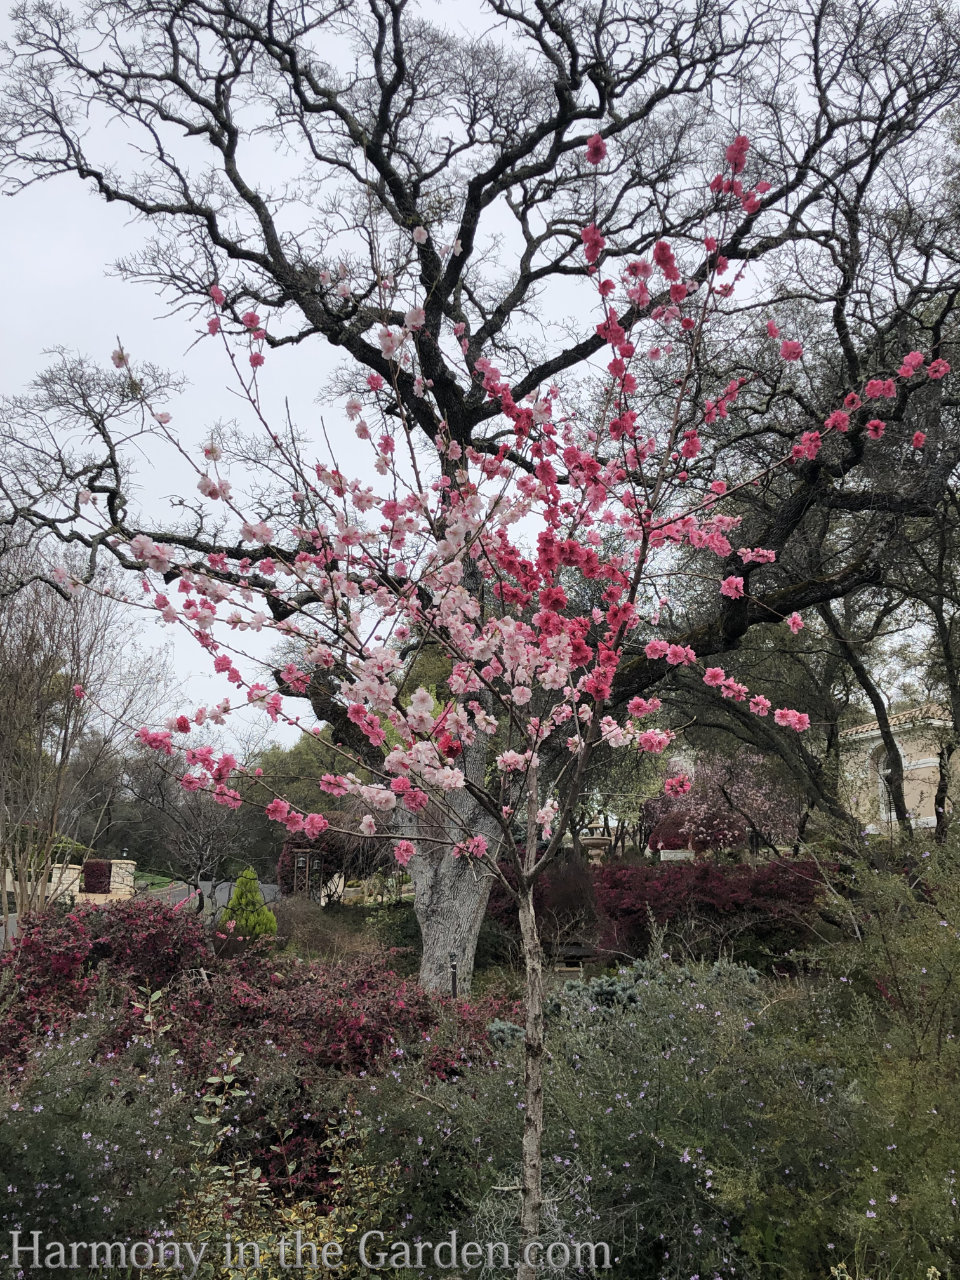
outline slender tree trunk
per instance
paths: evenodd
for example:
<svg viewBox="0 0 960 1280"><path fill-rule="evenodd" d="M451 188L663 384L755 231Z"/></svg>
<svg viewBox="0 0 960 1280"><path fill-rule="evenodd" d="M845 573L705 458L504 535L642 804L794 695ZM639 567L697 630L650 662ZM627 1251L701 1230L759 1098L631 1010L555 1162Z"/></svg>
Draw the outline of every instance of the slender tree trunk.
<svg viewBox="0 0 960 1280"><path fill-rule="evenodd" d="M527 835L523 876L520 888L519 917L525 966L524 1117L521 1166L521 1235L523 1254L517 1273L518 1280L536 1280L537 1266L525 1260L528 1247L539 1238L542 1200L543 1075L544 1053L543 952L535 911L531 871L537 858L537 829L536 816L538 805L537 769L533 764L529 776Z"/></svg>
<svg viewBox="0 0 960 1280"><path fill-rule="evenodd" d="M887 772L884 776L894 814L902 836L912 839L913 829L905 801L903 760L891 726L886 705L880 691L871 677L856 647L843 632L828 603L820 607L819 612L836 639L846 659L874 709L881 740L886 754Z"/></svg>
<svg viewBox="0 0 960 1280"><path fill-rule="evenodd" d="M951 817L947 810L947 801L950 782L950 766L955 747L952 742L947 742L940 748L938 762L939 766L938 781L934 801L935 823L934 841L942 845L946 840Z"/></svg>

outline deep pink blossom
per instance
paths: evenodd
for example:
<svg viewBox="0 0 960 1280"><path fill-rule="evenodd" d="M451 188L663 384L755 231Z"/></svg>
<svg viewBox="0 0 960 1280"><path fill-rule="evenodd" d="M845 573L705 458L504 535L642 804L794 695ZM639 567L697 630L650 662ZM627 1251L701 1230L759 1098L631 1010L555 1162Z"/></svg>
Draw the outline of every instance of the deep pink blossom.
<svg viewBox="0 0 960 1280"><path fill-rule="evenodd" d="M794 340L786 340L781 343L780 352L781 358L789 362L797 361L801 359L803 352L802 344Z"/></svg>
<svg viewBox="0 0 960 1280"><path fill-rule="evenodd" d="M667 778L664 784L664 791L668 796L679 797L689 792L691 788L691 781L688 775L684 774L680 774L675 776Z"/></svg>
<svg viewBox="0 0 960 1280"><path fill-rule="evenodd" d="M584 245L586 262L592 264L596 262L605 246L605 240L593 222L586 227L582 229L580 235Z"/></svg>
<svg viewBox="0 0 960 1280"><path fill-rule="evenodd" d="M744 135L737 135L732 143L726 148L725 157L731 170L735 174L741 173L745 165L746 157L750 144L748 137Z"/></svg>
<svg viewBox="0 0 960 1280"><path fill-rule="evenodd" d="M222 305L225 300L225 295L223 291L218 285L215 284L209 287L209 295L216 306Z"/></svg>
<svg viewBox="0 0 960 1280"><path fill-rule="evenodd" d="M774 711L774 720L778 726L791 728L800 733L810 727L810 720L808 715L793 709L781 708Z"/></svg>
<svg viewBox="0 0 960 1280"><path fill-rule="evenodd" d="M605 141L599 133L592 136L588 141L586 149L586 158L589 164L598 165L607 156L607 149Z"/></svg>
<svg viewBox="0 0 960 1280"><path fill-rule="evenodd" d="M732 599L738 599L742 597L744 593L744 578L732 575L722 581L720 589L722 595Z"/></svg>
<svg viewBox="0 0 960 1280"><path fill-rule="evenodd" d="M937 358L931 362L927 370L928 377L932 380L939 380L945 377L950 371L951 366L947 361L941 358Z"/></svg>
<svg viewBox="0 0 960 1280"><path fill-rule="evenodd" d="M923 448L926 442L926 434L920 431L916 431L912 438L912 447L915 449L919 449Z"/></svg>

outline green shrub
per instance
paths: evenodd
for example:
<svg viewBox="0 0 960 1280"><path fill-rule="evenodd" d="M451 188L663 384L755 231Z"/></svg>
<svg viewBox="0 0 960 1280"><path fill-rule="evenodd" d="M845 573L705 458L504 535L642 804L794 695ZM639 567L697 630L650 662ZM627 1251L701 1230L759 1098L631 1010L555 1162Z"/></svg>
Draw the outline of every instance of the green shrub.
<svg viewBox="0 0 960 1280"><path fill-rule="evenodd" d="M956 1172L960 1111L954 1086L960 1069L955 1040L944 1037L939 1060L910 1053L909 1026L898 1032L884 997L844 975L820 971L814 980L777 981L731 963L677 965L657 956L591 982L569 982L549 999L545 1093L545 1235L609 1242L630 1280L689 1280L690 1275L808 1280L842 1261L874 1280L922 1280L931 1265L946 1274L959 1262ZM414 1066L353 1097L370 1129L373 1157L396 1180L395 1221L431 1240L457 1226L465 1238L515 1240L522 1105L522 1034L512 1019L488 1027L498 1067L478 1066L453 1080L425 1086Z"/></svg>
<svg viewBox="0 0 960 1280"><path fill-rule="evenodd" d="M153 1035L137 1035L115 1052L117 1018L106 1010L78 1016L68 1031L46 1037L30 1054L19 1077L0 1092L0 1262L11 1230L36 1231L61 1239L68 1223L71 1240L141 1238L157 1227L186 1185L193 1129L191 1092L183 1088L179 1063Z"/></svg>
<svg viewBox="0 0 960 1280"><path fill-rule="evenodd" d="M277 932L277 921L272 911L266 906L255 870L248 866L237 878L231 898L219 922L219 929L225 933L232 933L237 939L252 940L266 936L274 936Z"/></svg>

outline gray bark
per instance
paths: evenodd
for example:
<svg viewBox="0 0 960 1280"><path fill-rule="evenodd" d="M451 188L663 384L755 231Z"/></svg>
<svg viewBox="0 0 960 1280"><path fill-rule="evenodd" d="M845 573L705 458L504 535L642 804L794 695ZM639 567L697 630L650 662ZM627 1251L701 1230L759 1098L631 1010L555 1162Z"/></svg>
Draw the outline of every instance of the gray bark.
<svg viewBox="0 0 960 1280"><path fill-rule="evenodd" d="M465 858L454 859L445 847L433 852L420 853L410 862L409 869L414 887L414 905L422 936L423 950L420 974L420 984L428 990L449 994L451 989L450 952L454 954L458 969L458 993L465 996L470 992L478 934L485 912L492 880L477 864Z"/></svg>
<svg viewBox="0 0 960 1280"><path fill-rule="evenodd" d="M538 829L536 819L538 804L537 768L535 764L530 768L527 804L527 836L519 904L519 918L525 965L524 1119L521 1167L521 1238L525 1257L527 1248L539 1238L542 1204L543 1079L544 1045L545 1033L543 995L543 951L535 912L533 890L535 877L532 873L537 859ZM537 1268L533 1263L522 1260L518 1269L518 1280L536 1280Z"/></svg>

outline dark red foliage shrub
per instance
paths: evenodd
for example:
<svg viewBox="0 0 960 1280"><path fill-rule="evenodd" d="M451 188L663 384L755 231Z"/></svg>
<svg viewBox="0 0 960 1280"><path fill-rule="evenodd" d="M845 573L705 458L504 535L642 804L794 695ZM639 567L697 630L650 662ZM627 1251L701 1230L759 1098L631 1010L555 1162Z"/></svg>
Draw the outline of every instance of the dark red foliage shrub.
<svg viewBox="0 0 960 1280"><path fill-rule="evenodd" d="M656 823L649 837L649 848L656 851L690 848L699 853L714 850L734 848L745 843L747 831L742 820L731 812L718 811L707 813L678 808L668 813Z"/></svg>
<svg viewBox="0 0 960 1280"><path fill-rule="evenodd" d="M35 1034L62 1028L92 1006L99 992L111 1002L115 1036L100 1048L121 1052L135 1030L145 1030L142 988L168 986L152 1011L162 1020L164 1045L176 1054L184 1088L203 1096L227 1055L242 1054L238 1071L249 1098L250 1115L237 1141L279 1190L321 1195L329 1179L326 1147L330 1078L385 1071L397 1058L417 1056L425 1078L449 1078L486 1051L486 1024L496 1016L517 1020L517 1012L492 1003L454 1006L390 972L380 955L333 967L277 955L259 943L230 959L214 958L206 949L197 917L153 900L128 900L105 906L54 911L26 921L12 949L0 962L0 1063L16 1069Z"/></svg>
<svg viewBox="0 0 960 1280"><path fill-rule="evenodd" d="M97 965L104 961L135 978L138 985L157 989L167 985L176 975L210 963L210 952L199 917L186 906L172 907L154 898L131 898L76 911L89 932L92 944L89 963Z"/></svg>
<svg viewBox="0 0 960 1280"><path fill-rule="evenodd" d="M0 1055L14 1053L31 1033L63 1028L75 1013L85 1009L97 984L99 966L109 964L115 978L126 979L133 990L139 987L161 988L179 973L209 962L210 956L198 919L184 910L178 911L155 899L123 899L106 905L83 904L67 912L55 908L22 920L12 947L0 957L0 989L4 998L0 1004Z"/></svg>
<svg viewBox="0 0 960 1280"><path fill-rule="evenodd" d="M112 873L112 864L109 860L87 859L82 865L82 892L93 894L108 894L110 890Z"/></svg>
<svg viewBox="0 0 960 1280"><path fill-rule="evenodd" d="M637 956L645 953L650 941L650 916L659 925L673 926L691 920L702 927L705 955L718 945L728 945L738 934L747 937L748 946L741 948L741 957L755 961L767 950L781 954L804 941L808 934L807 924L815 908L823 880L814 861L774 861L760 867L722 866L707 861L649 866L602 867L594 870L595 895L603 924L603 942L612 950Z"/></svg>
<svg viewBox="0 0 960 1280"><path fill-rule="evenodd" d="M278 1188L322 1197L329 1176L323 1143L327 1135L324 1098L331 1076L368 1074L387 1069L396 1059L419 1055L425 1077L449 1077L485 1051L485 1026L495 1016L512 1016L493 1004L463 1005L456 1009L386 969L381 961L366 959L334 966L274 956L255 947L213 971L205 982L186 975L170 991L163 1015L170 1024L167 1041L176 1045L187 1076L203 1082L228 1046L242 1057L238 1070L244 1085L257 1099L256 1147L246 1152ZM272 1085L254 1077L265 1057L265 1045L272 1060Z"/></svg>

